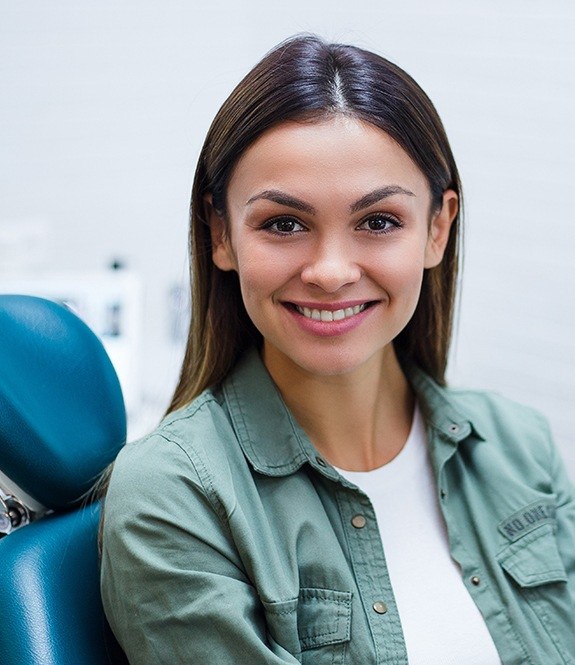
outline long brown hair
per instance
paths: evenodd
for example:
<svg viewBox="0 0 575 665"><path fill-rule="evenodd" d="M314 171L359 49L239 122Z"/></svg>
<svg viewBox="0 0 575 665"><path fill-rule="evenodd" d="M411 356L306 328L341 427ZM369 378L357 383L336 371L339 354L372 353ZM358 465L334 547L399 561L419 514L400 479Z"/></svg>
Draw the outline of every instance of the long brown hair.
<svg viewBox="0 0 575 665"><path fill-rule="evenodd" d="M248 346L261 343L261 336L245 311L236 273L222 271L213 265L210 231L204 203L206 195L211 195L214 208L226 218L226 190L234 167L245 150L266 130L286 120L320 120L332 114L341 113L375 125L395 139L416 163L428 180L434 209L440 207L444 190L452 189L458 194L461 208L461 188L458 172L441 120L427 95L408 74L385 58L353 46L327 43L313 35L299 35L285 41L268 53L241 81L221 107L209 130L199 158L192 190L189 239L192 298L191 326L180 378L168 412L187 404L204 389L223 380ZM439 382L443 384L451 336L457 280L460 227L459 214L452 225L443 261L436 267L425 271L420 298L413 317L394 342L399 354L415 363Z"/></svg>

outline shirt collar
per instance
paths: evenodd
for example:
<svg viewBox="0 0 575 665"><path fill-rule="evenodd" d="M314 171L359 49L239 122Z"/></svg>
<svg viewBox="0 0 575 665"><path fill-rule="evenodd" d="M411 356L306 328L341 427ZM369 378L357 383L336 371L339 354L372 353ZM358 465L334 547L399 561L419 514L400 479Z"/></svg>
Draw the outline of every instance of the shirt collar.
<svg viewBox="0 0 575 665"><path fill-rule="evenodd" d="M323 473L329 466L320 457L306 435L287 408L279 392L263 364L256 349L251 349L242 358L223 384L223 392L233 425L244 453L256 471L273 476L284 476L294 472L307 462Z"/></svg>
<svg viewBox="0 0 575 665"><path fill-rule="evenodd" d="M456 445L465 439L471 436L477 439L484 440L477 425L477 419L476 414L471 414L468 406L458 391L440 385L415 365L408 363L404 365L404 370L416 394L424 415L427 425L437 432L447 442Z"/></svg>
<svg viewBox="0 0 575 665"><path fill-rule="evenodd" d="M240 360L237 365L222 385L223 395L238 439L246 457L257 472L272 476L284 476L295 472L306 462L322 474L332 479L338 478L337 472L323 460L288 409L274 383L262 362L256 349L250 349ZM457 398L447 389L437 384L423 372L414 366L403 367L415 391L427 424L439 433L442 441L455 446L471 435L482 438L474 425L459 404Z"/></svg>

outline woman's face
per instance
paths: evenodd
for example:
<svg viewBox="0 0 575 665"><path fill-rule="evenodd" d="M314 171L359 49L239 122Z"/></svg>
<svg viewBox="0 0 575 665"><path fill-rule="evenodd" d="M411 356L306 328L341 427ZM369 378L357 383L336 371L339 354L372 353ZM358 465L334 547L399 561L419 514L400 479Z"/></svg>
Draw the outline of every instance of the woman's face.
<svg viewBox="0 0 575 665"><path fill-rule="evenodd" d="M457 211L456 193L445 192L442 210L432 212L430 192L425 176L401 147L383 131L367 123L336 115L328 120L310 123L286 122L267 131L247 149L234 169L227 192L228 225L210 208L214 262L220 269L237 271L246 310L264 339L264 360L273 376L273 368L287 367L322 376L350 373L390 358L391 342L410 320L419 298L424 268L435 266L441 261L451 223Z"/></svg>

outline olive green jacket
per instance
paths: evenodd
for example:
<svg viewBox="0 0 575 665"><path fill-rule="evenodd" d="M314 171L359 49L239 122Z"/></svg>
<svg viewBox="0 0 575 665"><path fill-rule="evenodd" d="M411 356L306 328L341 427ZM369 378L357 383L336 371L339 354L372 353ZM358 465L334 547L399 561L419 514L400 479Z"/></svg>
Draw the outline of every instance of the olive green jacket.
<svg viewBox="0 0 575 665"><path fill-rule="evenodd" d="M373 507L367 497L321 458L287 409L256 353L249 352L219 390L208 390L188 406L168 416L153 434L122 449L115 465L106 501L101 590L108 620L132 663L140 665L176 664L253 665L298 663L359 665L408 663L404 640ZM575 662L575 498L543 419L531 410L489 394L441 388L417 370L409 375L427 422L430 452L453 558L460 564L463 580L484 617L504 665L557 665Z"/></svg>

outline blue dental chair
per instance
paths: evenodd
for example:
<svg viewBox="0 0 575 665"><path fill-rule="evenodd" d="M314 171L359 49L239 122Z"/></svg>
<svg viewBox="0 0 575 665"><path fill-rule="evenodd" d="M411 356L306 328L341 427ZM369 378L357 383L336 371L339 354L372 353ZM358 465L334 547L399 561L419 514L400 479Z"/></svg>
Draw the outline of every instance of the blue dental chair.
<svg viewBox="0 0 575 665"><path fill-rule="evenodd" d="M97 538L100 502L90 502L90 487L119 451L126 438L125 409L118 378L100 341L80 319L57 303L29 296L0 295L0 664L5 665L103 665L127 663L106 622L100 601Z"/></svg>

